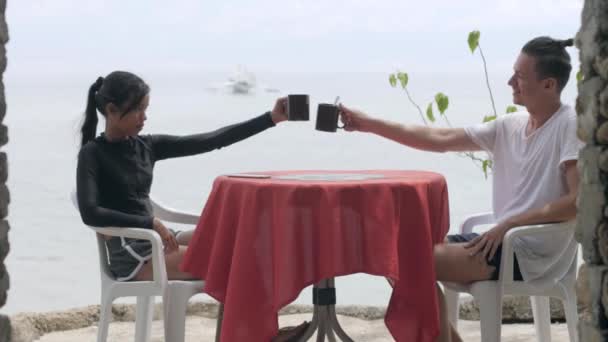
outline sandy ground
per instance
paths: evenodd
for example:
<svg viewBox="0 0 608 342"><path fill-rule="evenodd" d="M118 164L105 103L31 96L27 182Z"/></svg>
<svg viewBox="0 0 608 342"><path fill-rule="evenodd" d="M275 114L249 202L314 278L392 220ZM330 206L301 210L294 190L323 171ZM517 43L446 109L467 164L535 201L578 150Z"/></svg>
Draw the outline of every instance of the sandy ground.
<svg viewBox="0 0 608 342"><path fill-rule="evenodd" d="M393 341L382 320L364 320L350 317L338 316L342 326L354 341L375 342ZM186 324L186 342L214 341L215 331L215 320L196 316L188 316ZM92 326L86 328L68 331L50 333L40 338L38 342L92 342L96 340L97 326ZM502 330L502 342L537 341L533 324L504 324ZM134 322L117 322L110 325L108 342L117 342L132 341L134 337ZM480 340L479 322L460 320L458 328L464 341L476 342ZM566 324L553 323L551 329L553 342L569 342ZM282 315L279 319L280 326L297 325L303 321L312 319L310 314ZM151 342L164 342L162 322L154 320Z"/></svg>

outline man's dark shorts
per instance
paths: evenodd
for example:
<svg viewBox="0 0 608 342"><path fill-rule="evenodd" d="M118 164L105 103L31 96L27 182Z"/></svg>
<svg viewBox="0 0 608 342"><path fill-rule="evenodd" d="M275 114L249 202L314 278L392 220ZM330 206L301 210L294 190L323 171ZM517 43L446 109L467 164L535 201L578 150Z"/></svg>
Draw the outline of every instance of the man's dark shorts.
<svg viewBox="0 0 608 342"><path fill-rule="evenodd" d="M495 254L493 258L486 263L496 268L489 280L498 280L500 268L502 252L502 243L497 249ZM466 243L471 241L480 235L476 233L470 233L468 234L464 234L448 235L447 238L450 243ZM519 281L523 280L517 259L517 258L514 254L513 270L514 276L513 280Z"/></svg>

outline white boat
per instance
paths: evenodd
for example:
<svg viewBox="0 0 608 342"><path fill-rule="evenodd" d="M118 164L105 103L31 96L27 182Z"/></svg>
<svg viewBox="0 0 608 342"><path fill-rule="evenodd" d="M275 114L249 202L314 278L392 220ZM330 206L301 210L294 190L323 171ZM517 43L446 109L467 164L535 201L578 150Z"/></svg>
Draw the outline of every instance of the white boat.
<svg viewBox="0 0 608 342"><path fill-rule="evenodd" d="M249 93L256 86L256 82L255 75L242 66L239 66L236 71L228 80L226 85L233 93L244 94Z"/></svg>

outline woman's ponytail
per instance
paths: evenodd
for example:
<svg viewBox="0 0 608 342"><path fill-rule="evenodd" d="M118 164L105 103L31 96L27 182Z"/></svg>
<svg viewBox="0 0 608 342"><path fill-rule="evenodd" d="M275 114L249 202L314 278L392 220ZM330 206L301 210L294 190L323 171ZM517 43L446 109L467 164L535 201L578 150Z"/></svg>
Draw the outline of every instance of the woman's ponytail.
<svg viewBox="0 0 608 342"><path fill-rule="evenodd" d="M81 131L82 138L81 143L81 148L86 145L86 143L94 139L96 135L96 131L98 120L97 113L96 94L102 86L104 81L103 77L99 77L95 83L91 85L89 89L87 103L85 113L85 117Z"/></svg>

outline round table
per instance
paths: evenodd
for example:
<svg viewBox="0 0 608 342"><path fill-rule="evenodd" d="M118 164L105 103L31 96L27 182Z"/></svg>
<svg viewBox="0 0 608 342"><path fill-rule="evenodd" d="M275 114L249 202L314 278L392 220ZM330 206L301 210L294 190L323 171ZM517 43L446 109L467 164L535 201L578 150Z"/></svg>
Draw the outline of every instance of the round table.
<svg viewBox="0 0 608 342"><path fill-rule="evenodd" d="M224 307L221 335L221 342L252 341L268 342L278 332L277 311L296 298L303 288L313 284L332 287L330 280L337 276L361 272L390 278L395 282L385 319L388 329L397 341L433 341L440 331L433 259L433 245L442 242L449 228L448 194L445 179L437 173L419 171L381 170L323 171L275 171L261 173L259 178L220 175L215 181L181 267L185 271L205 280L205 292L222 303Z"/></svg>

